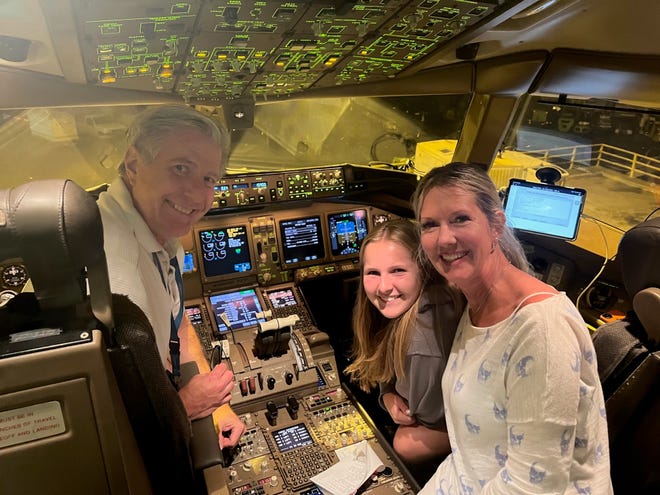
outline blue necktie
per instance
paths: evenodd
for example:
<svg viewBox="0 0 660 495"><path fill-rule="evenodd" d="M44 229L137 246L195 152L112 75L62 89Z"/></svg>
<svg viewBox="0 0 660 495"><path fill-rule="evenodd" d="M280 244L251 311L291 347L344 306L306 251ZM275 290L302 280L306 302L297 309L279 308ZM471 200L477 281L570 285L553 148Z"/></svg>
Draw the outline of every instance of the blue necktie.
<svg viewBox="0 0 660 495"><path fill-rule="evenodd" d="M172 368L172 377L175 385L178 386L178 382L180 377L180 340L178 334L178 329L181 323L183 316L184 305L183 298L183 288L182 277L179 265L176 256L170 259L170 264L173 268L175 273L175 277L179 298L179 310L176 317L171 313L171 328L169 346L170 357ZM162 269L156 252L152 253L154 263L158 269L165 289L169 292L169 286Z"/></svg>

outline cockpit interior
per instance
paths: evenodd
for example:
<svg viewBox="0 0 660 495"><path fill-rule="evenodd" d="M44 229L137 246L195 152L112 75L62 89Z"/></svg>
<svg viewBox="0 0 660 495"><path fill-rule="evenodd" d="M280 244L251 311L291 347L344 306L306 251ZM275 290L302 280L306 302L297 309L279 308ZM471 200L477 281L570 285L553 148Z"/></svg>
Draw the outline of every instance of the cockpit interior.
<svg viewBox="0 0 660 495"><path fill-rule="evenodd" d="M352 314L360 279L360 241L379 224L398 218L415 218L410 200L421 178L431 169L457 161L482 165L500 190L507 218L520 239L536 277L569 295L595 338L606 398L614 493L657 493L660 488L660 353L660 45L658 0L323 0L285 1L229 0L0 0L0 304L1 313L24 291L50 299L58 269L64 258L84 251L51 249L51 239L22 244L34 226L47 229L69 217L46 214L37 199L30 218L8 216L19 204L10 191L32 182L69 180L95 199L117 177L131 120L144 108L171 103L188 104L230 129L231 141L226 173L215 185L212 208L181 241L185 251L183 274L185 309L210 367L224 362L235 376L230 403L247 428L237 447L223 452L216 466L206 466L204 482L186 492L231 495L328 495L310 479L338 463L348 448L366 442L381 462L351 493L380 495L417 493L429 475L401 462L391 445L395 425L378 401L378 390L365 394L343 372L351 362ZM54 346L58 329L44 330L44 319L19 332L12 315L0 317L0 463L0 493L157 493L144 452L131 443L112 443L106 424L132 431L115 383L97 389L97 372L68 369L73 356L52 361L65 371L42 377L30 371L46 354L93 344L93 358L79 360L86 366L115 359L92 332ZM66 460L67 448L81 433L96 438L93 455ZM85 276L90 287L99 283L96 271L76 266L61 278ZM94 319L108 326L107 314L92 300ZM623 324L627 341L607 334ZM86 231L57 241L76 245ZM69 205L83 204L67 192L62 201ZM110 409L112 421L96 413Z"/></svg>

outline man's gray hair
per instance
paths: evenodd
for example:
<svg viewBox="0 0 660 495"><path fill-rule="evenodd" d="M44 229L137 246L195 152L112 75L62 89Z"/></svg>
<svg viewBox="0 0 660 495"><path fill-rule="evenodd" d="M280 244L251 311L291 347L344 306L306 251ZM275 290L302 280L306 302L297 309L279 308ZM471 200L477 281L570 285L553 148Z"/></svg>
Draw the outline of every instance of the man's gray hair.
<svg viewBox="0 0 660 495"><path fill-rule="evenodd" d="M139 113L133 121L127 132L127 146L134 146L145 159L152 161L157 155L162 144L162 139L173 130L189 128L198 129L213 140L221 148L221 175L223 175L227 163L230 147L230 136L226 128L210 117L188 106L181 104L173 104L152 107ZM125 175L125 164L123 160L118 169L120 177Z"/></svg>

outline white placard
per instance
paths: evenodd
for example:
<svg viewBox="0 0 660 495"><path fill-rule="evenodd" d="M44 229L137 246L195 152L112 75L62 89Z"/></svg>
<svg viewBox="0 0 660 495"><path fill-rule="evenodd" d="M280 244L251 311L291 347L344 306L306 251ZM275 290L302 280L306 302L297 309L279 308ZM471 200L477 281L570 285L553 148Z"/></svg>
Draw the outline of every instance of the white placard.
<svg viewBox="0 0 660 495"><path fill-rule="evenodd" d="M66 429L61 407L59 401L51 401L29 406L0 412L0 448L20 444L39 439L57 435L63 433Z"/></svg>

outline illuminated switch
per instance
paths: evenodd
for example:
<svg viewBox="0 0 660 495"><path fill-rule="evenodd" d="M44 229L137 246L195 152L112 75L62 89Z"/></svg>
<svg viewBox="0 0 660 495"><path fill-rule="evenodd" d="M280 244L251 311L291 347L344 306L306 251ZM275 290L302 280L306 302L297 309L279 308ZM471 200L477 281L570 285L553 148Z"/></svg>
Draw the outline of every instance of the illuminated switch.
<svg viewBox="0 0 660 495"><path fill-rule="evenodd" d="M158 71L158 75L163 78L172 78L174 74L174 72L172 64L166 63L160 67Z"/></svg>
<svg viewBox="0 0 660 495"><path fill-rule="evenodd" d="M241 394L244 397L248 395L248 379L244 379L239 382L239 386Z"/></svg>
<svg viewBox="0 0 660 495"><path fill-rule="evenodd" d="M324 64L326 66L331 66L335 64L339 58L339 56L335 55L331 55L325 59Z"/></svg>
<svg viewBox="0 0 660 495"><path fill-rule="evenodd" d="M253 376L248 379L248 383L249 393L251 394L255 394L256 392L256 380L254 376Z"/></svg>
<svg viewBox="0 0 660 495"><path fill-rule="evenodd" d="M102 69L99 74L99 79L102 84L107 84L116 82L117 78L115 71L112 69Z"/></svg>

